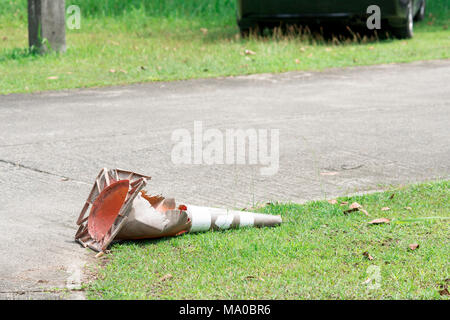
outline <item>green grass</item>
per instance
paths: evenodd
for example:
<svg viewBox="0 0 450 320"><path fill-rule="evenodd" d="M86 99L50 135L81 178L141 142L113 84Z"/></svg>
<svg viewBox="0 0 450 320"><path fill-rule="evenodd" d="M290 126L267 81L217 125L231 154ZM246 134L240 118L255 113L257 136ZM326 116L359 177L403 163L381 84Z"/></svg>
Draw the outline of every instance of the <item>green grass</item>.
<svg viewBox="0 0 450 320"><path fill-rule="evenodd" d="M165 1L161 0L127 1L112 0L97 1L91 0L67 1L67 5L78 3L82 11L81 30L67 30L68 53L41 56L27 50L26 0L0 2L0 94L126 84L139 82L162 81L296 70L322 70L328 68L434 59L446 59L450 57L450 42L448 5L446 0L429 1L429 18L416 26L415 38L407 41L395 40L370 41L366 39L341 39L333 43L308 36L272 36L261 38L240 39L235 20L235 0L213 1L200 0L184 1L179 0ZM254 51L255 55L244 55L246 49Z"/></svg>
<svg viewBox="0 0 450 320"><path fill-rule="evenodd" d="M439 288L450 276L449 255L450 181L442 181L404 187L398 187L387 192L358 196L339 198L338 201L358 202L369 212L370 218L360 212L342 214L346 206L333 205L325 201L310 202L303 205L291 204L275 204L266 206L258 211L273 214L281 214L285 222L282 226L274 228L229 230L222 232L211 232L187 235L155 241L126 242L113 245L108 263L101 267L97 279L87 286L89 298L94 299L442 299L449 299L439 294ZM370 276L370 266L379 267L381 277L380 288L370 289L364 283ZM393 221L389 225L368 225L369 220L386 216ZM408 248L411 243L419 243L419 248L413 251ZM368 252L374 259L370 261L363 252ZM381 207L389 207L390 211L382 211ZM162 280L168 273L173 277Z"/></svg>

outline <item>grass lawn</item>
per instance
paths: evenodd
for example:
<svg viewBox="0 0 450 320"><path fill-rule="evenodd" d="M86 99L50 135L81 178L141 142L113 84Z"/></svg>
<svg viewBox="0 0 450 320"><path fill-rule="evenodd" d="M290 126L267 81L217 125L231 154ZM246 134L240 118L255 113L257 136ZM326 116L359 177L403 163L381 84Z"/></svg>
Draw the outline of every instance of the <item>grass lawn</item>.
<svg viewBox="0 0 450 320"><path fill-rule="evenodd" d="M128 1L109 0L97 1L90 0L66 1L68 5L75 3L80 5L82 17L80 30L67 30L68 52L61 55L53 54L41 56L28 52L27 43L26 0L6 1L0 4L0 94L61 89L126 84L140 82L186 79L298 70L320 70L328 68L434 59L446 59L450 57L450 40L448 6L447 0L429 0L429 15L425 21L416 24L415 37L409 41L397 40L370 41L366 39L352 40L324 41L317 37L277 36L243 39L239 37L235 17L235 0L220 0L164 1L160 0ZM246 54L246 49L256 54Z"/></svg>
<svg viewBox="0 0 450 320"><path fill-rule="evenodd" d="M449 230L450 208L450 181L442 181L404 187L399 187L383 193L339 198L337 204L321 201L310 202L303 205L291 204L272 204L259 209L261 213L282 214L285 224L275 228L233 230L192 234L155 241L126 242L113 245L111 254L107 256L108 262L100 267L98 279L87 285L88 297L95 299L439 299L449 299L439 293L439 285L444 285L446 279L450 278L450 245ZM368 212L370 217L359 211L343 214L349 205L339 205L343 201L360 203ZM373 219L383 217L391 219L389 224L371 225L367 223ZM367 279L374 277L379 271L379 281L367 283ZM420 244L416 250L410 250L409 245L415 243ZM387 206L391 210L381 210Z"/></svg>

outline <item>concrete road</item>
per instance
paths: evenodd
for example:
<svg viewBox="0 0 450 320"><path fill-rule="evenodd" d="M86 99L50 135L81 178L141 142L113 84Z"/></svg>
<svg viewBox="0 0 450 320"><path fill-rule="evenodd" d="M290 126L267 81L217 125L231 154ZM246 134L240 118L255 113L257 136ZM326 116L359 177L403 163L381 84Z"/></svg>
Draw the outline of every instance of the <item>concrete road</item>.
<svg viewBox="0 0 450 320"><path fill-rule="evenodd" d="M450 60L397 65L388 65L319 72L294 72L276 75L268 74L229 78L158 83L99 89L77 90L37 94L0 96L0 192L2 199L0 210L0 298L82 298L78 291L48 294L45 288L76 286L81 277L80 268L91 254L74 243L75 221L97 173L103 167L129 169L153 176L148 188L152 192L176 197L180 202L238 208L249 207L254 203L272 201L300 201L329 198L350 193L380 189L391 184L400 184L450 177ZM193 133L195 121L202 121L204 131L212 127L225 134L226 129L279 129L279 170L272 176L260 175L260 165L235 165L175 164L170 160L174 142L170 139L174 130L183 128Z"/></svg>

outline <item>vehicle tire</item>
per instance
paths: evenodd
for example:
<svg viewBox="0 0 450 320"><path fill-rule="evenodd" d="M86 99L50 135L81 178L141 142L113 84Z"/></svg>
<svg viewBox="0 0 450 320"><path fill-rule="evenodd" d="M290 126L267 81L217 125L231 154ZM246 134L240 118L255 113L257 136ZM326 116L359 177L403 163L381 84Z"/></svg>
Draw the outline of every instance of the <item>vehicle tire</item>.
<svg viewBox="0 0 450 320"><path fill-rule="evenodd" d="M412 0L408 1L406 17L403 24L399 27L396 27L392 28L392 33L393 31L394 36L400 39L405 39L412 38L413 34L413 20L414 22L413 13L413 9Z"/></svg>
<svg viewBox="0 0 450 320"><path fill-rule="evenodd" d="M426 0L422 0L421 4L417 13L414 18L415 21L420 21L424 20L425 16L426 2Z"/></svg>

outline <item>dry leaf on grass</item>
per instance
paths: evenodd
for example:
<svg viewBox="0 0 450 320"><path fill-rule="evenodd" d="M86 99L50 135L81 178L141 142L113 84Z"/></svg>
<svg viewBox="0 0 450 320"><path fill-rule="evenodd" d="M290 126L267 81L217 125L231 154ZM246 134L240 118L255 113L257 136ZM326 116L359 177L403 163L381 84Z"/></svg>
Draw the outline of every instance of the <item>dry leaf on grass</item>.
<svg viewBox="0 0 450 320"><path fill-rule="evenodd" d="M419 244L415 243L411 244L409 244L409 246L410 250L414 250L418 248L419 248Z"/></svg>
<svg viewBox="0 0 450 320"><path fill-rule="evenodd" d="M346 201L342 201L340 204L341 206L346 205L349 203Z"/></svg>
<svg viewBox="0 0 450 320"><path fill-rule="evenodd" d="M361 208L359 210L365 214L367 216L369 216L369 214L365 209Z"/></svg>
<svg viewBox="0 0 450 320"><path fill-rule="evenodd" d="M298 64L300 63L300 59L295 59L295 63Z"/></svg>
<svg viewBox="0 0 450 320"><path fill-rule="evenodd" d="M359 203L355 202L354 202L348 207L350 208L342 212L345 214L352 212L359 211L363 212L366 216L369 216L368 212L364 209L363 208ZM341 204L342 206L342 203Z"/></svg>
<svg viewBox="0 0 450 320"><path fill-rule="evenodd" d="M412 210L412 207L408 207L410 206L403 208L407 210Z"/></svg>
<svg viewBox="0 0 450 320"><path fill-rule="evenodd" d="M444 295L449 296L450 294L448 289L448 285L450 282L450 278L446 279L444 281L445 284L444 285L440 285L439 287L440 291L439 289L439 293L442 297Z"/></svg>
<svg viewBox="0 0 450 320"><path fill-rule="evenodd" d="M208 29L206 28L200 28L200 31L204 34L202 35L206 35L208 33Z"/></svg>
<svg viewBox="0 0 450 320"><path fill-rule="evenodd" d="M265 281L264 279L256 276L250 275L246 276L242 279L247 280L256 280Z"/></svg>
<svg viewBox="0 0 450 320"><path fill-rule="evenodd" d="M445 287L445 288L439 291L439 294L442 296L449 296L450 294L447 287Z"/></svg>
<svg viewBox="0 0 450 320"><path fill-rule="evenodd" d="M367 223L372 224L379 224L390 223L390 220L386 218L377 218L379 219L375 219Z"/></svg>
<svg viewBox="0 0 450 320"><path fill-rule="evenodd" d="M117 71L114 69L110 69L109 71L110 73L114 73Z"/></svg>
<svg viewBox="0 0 450 320"><path fill-rule="evenodd" d="M163 282L172 278L173 276L171 274L167 274L165 275L159 279L161 280L159 281Z"/></svg>
<svg viewBox="0 0 450 320"><path fill-rule="evenodd" d="M391 209L388 207L385 207L381 208L381 211L388 211Z"/></svg>
<svg viewBox="0 0 450 320"><path fill-rule="evenodd" d="M367 251L363 253L363 256L367 257L369 261L370 260L374 260L374 259Z"/></svg>
<svg viewBox="0 0 450 320"><path fill-rule="evenodd" d="M247 49L243 52L247 55L254 55L257 53L251 50Z"/></svg>
<svg viewBox="0 0 450 320"><path fill-rule="evenodd" d="M360 203L354 202L348 207L351 209L359 209L363 207L359 204Z"/></svg>
<svg viewBox="0 0 450 320"><path fill-rule="evenodd" d="M51 80L55 80L59 78L56 76L51 76L46 79Z"/></svg>
<svg viewBox="0 0 450 320"><path fill-rule="evenodd" d="M332 200L328 200L328 203L333 204L333 205L338 203L339 202L335 199L330 199Z"/></svg>

